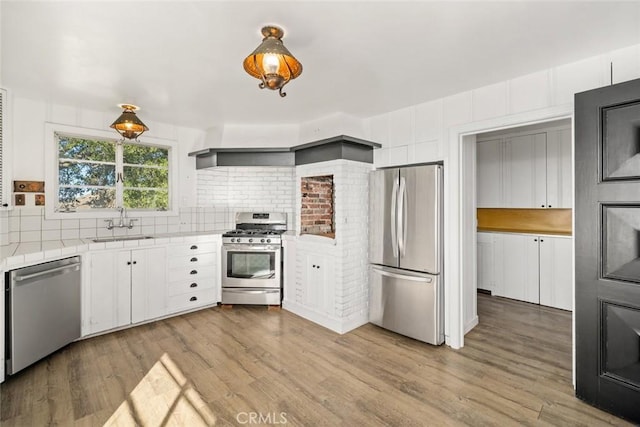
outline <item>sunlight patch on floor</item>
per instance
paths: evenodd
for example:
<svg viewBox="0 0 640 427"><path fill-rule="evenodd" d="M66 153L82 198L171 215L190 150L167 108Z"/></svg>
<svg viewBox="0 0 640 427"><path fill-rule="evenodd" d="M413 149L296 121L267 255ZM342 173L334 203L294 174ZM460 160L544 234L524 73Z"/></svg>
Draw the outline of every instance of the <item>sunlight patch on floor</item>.
<svg viewBox="0 0 640 427"><path fill-rule="evenodd" d="M138 384L128 397L118 408L105 424L105 426L129 426L133 425L148 426L213 426L216 422L216 418L198 393L193 388L177 366L165 352Z"/></svg>

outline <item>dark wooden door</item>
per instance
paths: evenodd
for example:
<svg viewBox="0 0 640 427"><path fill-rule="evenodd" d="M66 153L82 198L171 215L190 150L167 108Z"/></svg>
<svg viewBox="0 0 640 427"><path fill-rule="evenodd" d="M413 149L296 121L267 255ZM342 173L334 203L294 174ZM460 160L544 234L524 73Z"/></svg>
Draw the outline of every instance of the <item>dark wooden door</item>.
<svg viewBox="0 0 640 427"><path fill-rule="evenodd" d="M640 423L640 79L577 94L575 98L575 184L576 188L575 217L576 273L575 277L576 365L576 393L578 397L594 405L627 419Z"/></svg>

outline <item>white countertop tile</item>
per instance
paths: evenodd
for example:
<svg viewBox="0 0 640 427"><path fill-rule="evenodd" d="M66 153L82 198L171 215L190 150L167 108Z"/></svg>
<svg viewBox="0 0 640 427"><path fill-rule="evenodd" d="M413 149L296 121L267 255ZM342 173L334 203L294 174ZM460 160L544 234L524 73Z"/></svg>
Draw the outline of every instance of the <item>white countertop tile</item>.
<svg viewBox="0 0 640 427"><path fill-rule="evenodd" d="M189 239L194 239L198 241L206 241L225 232L227 230L213 230L215 231L170 233L155 235L153 239L128 240L111 242L93 242L94 237L73 238L61 240L51 240L31 242L15 243L0 246L0 268L9 267L19 267L29 263L58 258L62 256L68 256L93 250L128 248L142 246L146 247L156 245L184 242Z"/></svg>

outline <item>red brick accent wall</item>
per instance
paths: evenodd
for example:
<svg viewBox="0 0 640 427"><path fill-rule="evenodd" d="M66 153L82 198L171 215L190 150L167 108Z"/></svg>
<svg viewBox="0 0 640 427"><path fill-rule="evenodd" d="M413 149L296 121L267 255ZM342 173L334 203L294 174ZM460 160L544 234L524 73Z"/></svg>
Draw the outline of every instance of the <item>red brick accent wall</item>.
<svg viewBox="0 0 640 427"><path fill-rule="evenodd" d="M301 234L334 235L334 218L333 205L334 201L333 192L333 175L326 175L328 176L301 177Z"/></svg>

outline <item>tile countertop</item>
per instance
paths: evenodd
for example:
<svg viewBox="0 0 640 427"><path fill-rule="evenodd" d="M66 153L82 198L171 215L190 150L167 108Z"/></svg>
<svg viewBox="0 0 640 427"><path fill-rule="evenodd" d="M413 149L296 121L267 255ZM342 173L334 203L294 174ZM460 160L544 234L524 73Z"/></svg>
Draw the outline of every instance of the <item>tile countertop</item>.
<svg viewBox="0 0 640 427"><path fill-rule="evenodd" d="M73 256L91 250L99 250L142 247L160 244L179 243L183 242L188 238L213 236L222 234L226 231L188 232L183 232L154 235L152 239L146 239L124 240L108 242L93 242L94 237L80 239L14 243L8 245L0 246L0 268L2 269L18 267L65 256Z"/></svg>

